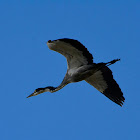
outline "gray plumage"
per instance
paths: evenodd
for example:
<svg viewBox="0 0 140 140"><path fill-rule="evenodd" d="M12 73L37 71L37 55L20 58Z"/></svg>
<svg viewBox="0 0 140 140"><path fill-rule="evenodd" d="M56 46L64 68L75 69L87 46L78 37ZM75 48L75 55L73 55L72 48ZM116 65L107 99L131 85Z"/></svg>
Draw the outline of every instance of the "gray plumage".
<svg viewBox="0 0 140 140"><path fill-rule="evenodd" d="M39 88L37 89L30 95L27 97L35 96L44 92L48 92L48 91L52 93L57 91L61 89L65 86L70 83L77 82L84 80L88 83L93 86L111 100L121 106L122 106L125 99L123 96L123 94L119 86L116 82L113 77L112 72L108 67L109 65L113 64L118 61L120 60L118 59L114 59L114 60L107 63L94 63L93 61L93 57L85 47L85 46L78 41L73 39L63 38L65 39L59 39L51 41L50 39L47 43L47 44L49 48L50 49L54 51L58 52L66 57L67 61L67 72L62 82L58 87L54 87L50 86L43 88Z"/></svg>

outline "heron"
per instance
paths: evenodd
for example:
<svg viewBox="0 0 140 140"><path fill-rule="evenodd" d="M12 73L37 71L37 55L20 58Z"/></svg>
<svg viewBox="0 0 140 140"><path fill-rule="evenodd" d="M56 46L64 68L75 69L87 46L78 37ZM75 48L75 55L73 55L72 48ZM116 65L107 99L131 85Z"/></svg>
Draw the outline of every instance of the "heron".
<svg viewBox="0 0 140 140"><path fill-rule="evenodd" d="M100 62L102 63L97 63L93 62L93 57L92 55L83 44L78 41L78 40L66 38L62 38L62 39L53 40L49 40L47 43L49 49L57 52L61 54L66 57L67 63L67 71L65 76L60 85L56 87L50 86L45 87L41 88L38 88L30 95L27 98L38 95L45 92L49 92L53 93L61 89L67 85L71 83L79 82L84 80L88 83L94 87L100 92L114 102L119 105L122 106L125 99L123 95L123 93L120 88L116 81L114 79L112 72L109 68L108 66L113 64L120 60L121 59L115 59L106 63Z"/></svg>

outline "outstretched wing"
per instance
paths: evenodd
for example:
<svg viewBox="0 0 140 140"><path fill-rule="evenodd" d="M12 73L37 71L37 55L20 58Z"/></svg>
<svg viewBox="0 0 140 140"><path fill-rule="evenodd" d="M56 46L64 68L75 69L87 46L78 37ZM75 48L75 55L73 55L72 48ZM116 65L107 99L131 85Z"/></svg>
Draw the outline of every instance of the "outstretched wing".
<svg viewBox="0 0 140 140"><path fill-rule="evenodd" d="M78 41L73 39L63 38L65 39L59 39L51 41L50 39L47 43L47 44L49 48L50 49L55 51L58 52L66 57L68 65L68 69L76 68L80 66L88 64L92 64L93 62L93 58L92 56L87 49L87 48Z"/></svg>
<svg viewBox="0 0 140 140"><path fill-rule="evenodd" d="M112 71L106 66L102 68L100 68L102 69L98 71L91 76L85 80L87 82L93 86L107 97L114 102L121 106L122 106L125 99L123 96L123 94L119 86L113 78Z"/></svg>

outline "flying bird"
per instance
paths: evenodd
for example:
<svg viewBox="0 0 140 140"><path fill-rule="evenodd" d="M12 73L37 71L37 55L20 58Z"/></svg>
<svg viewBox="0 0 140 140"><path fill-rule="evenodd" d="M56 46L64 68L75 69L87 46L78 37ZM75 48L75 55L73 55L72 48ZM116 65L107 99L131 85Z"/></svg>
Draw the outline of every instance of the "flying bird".
<svg viewBox="0 0 140 140"><path fill-rule="evenodd" d="M48 86L43 88L39 88L37 89L30 95L27 98L46 92L50 92L52 93L57 91L61 89L65 86L70 83L78 82L84 80L88 83L94 87L103 94L118 105L122 106L125 99L121 90L119 86L113 77L112 72L108 67L110 65L120 60L121 59L115 59L109 62L105 63L94 63L92 54L88 51L86 47L78 41L73 39L63 38L64 39L50 40L47 43L47 44L50 50L56 51L66 57L67 61L67 71L65 76L62 82L58 87Z"/></svg>

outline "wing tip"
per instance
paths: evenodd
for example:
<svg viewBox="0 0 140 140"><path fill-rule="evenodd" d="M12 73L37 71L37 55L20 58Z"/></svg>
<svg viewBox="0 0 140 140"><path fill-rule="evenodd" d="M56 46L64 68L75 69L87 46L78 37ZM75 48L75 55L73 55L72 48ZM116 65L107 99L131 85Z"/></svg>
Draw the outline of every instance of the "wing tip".
<svg viewBox="0 0 140 140"><path fill-rule="evenodd" d="M122 107L124 103L125 99L122 92L120 91L121 92L116 92L114 91L114 92L112 90L112 92L105 90L103 93L104 95L110 99L110 100L119 105ZM110 94L113 93L115 92L116 93L114 94ZM120 88L119 87L119 89L120 89Z"/></svg>

